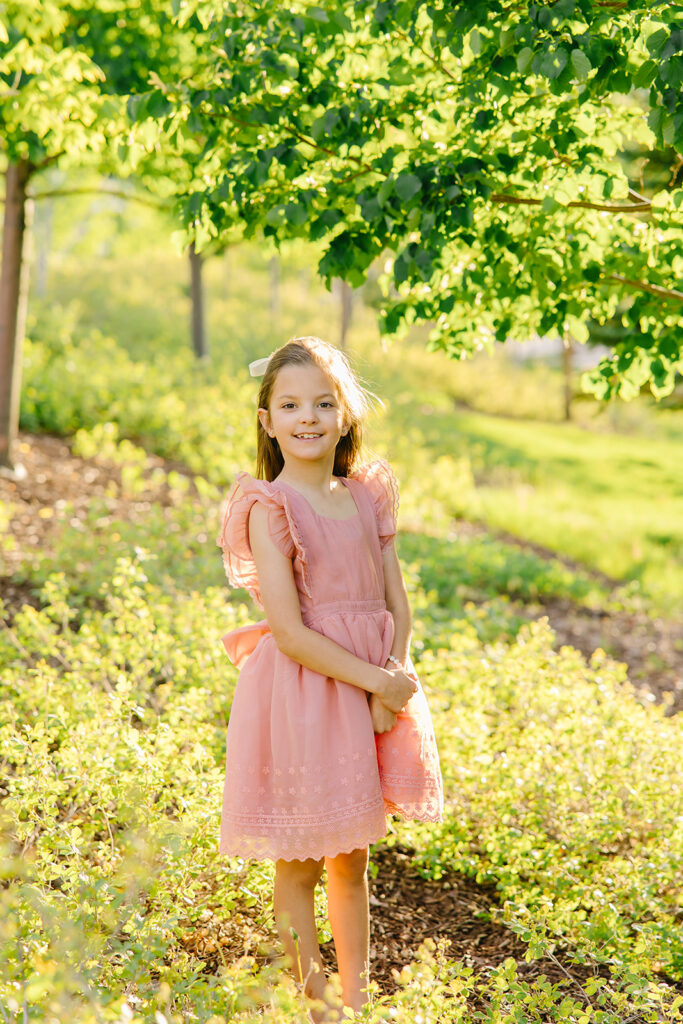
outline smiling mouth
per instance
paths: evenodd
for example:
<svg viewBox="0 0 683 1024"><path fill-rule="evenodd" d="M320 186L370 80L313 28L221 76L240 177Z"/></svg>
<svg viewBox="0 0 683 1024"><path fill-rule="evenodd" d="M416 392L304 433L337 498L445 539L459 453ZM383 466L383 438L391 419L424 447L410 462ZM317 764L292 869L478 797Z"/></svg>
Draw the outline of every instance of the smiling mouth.
<svg viewBox="0 0 683 1024"><path fill-rule="evenodd" d="M313 439L317 439L323 435L320 434L303 433L294 435L298 439L307 439L311 440Z"/></svg>

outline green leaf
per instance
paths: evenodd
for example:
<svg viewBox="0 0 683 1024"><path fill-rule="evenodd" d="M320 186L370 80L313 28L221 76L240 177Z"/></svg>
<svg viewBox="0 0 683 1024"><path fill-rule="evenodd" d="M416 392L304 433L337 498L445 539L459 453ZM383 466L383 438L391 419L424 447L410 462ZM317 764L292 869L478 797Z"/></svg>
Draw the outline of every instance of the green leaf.
<svg viewBox="0 0 683 1024"><path fill-rule="evenodd" d="M648 125L656 136L660 135L665 114L663 108L659 107L653 107L649 112L647 118Z"/></svg>
<svg viewBox="0 0 683 1024"><path fill-rule="evenodd" d="M287 222L295 226L300 226L305 223L308 218L307 210L302 204L294 203L287 203L284 209L285 215Z"/></svg>
<svg viewBox="0 0 683 1024"><path fill-rule="evenodd" d="M147 94L129 96L126 106L127 115L131 121L136 122L142 120L146 117L146 110Z"/></svg>
<svg viewBox="0 0 683 1024"><path fill-rule="evenodd" d="M395 182L393 176L389 175L385 180L380 187L377 194L377 198L380 206L384 206L387 200L393 191Z"/></svg>
<svg viewBox="0 0 683 1024"><path fill-rule="evenodd" d="M571 64L576 74L580 81L585 81L592 68L591 62L583 51L579 49L574 49L571 53Z"/></svg>
<svg viewBox="0 0 683 1024"><path fill-rule="evenodd" d="M349 17L342 11L332 10L329 14L330 21L342 30L350 30L352 27L352 23Z"/></svg>
<svg viewBox="0 0 683 1024"><path fill-rule="evenodd" d="M669 40L669 33L667 29L662 27L649 36L646 43L648 51L655 58L661 57L662 52L664 48Z"/></svg>
<svg viewBox="0 0 683 1024"><path fill-rule="evenodd" d="M588 327L585 321L577 317L571 315L567 317L566 324L568 332L574 340L580 343L586 343L589 339L590 335Z"/></svg>
<svg viewBox="0 0 683 1024"><path fill-rule="evenodd" d="M415 196L421 189L421 182L418 177L409 173L399 175L395 184L395 190L400 199L407 202Z"/></svg>
<svg viewBox="0 0 683 1024"><path fill-rule="evenodd" d="M307 16L313 20L323 24L329 23L330 19L327 12L323 8L317 7L313 7L306 11Z"/></svg>
<svg viewBox="0 0 683 1024"><path fill-rule="evenodd" d="M546 51L543 56L540 62L540 73L552 80L558 78L566 66L569 58L567 51L563 48L559 48L554 51Z"/></svg>
<svg viewBox="0 0 683 1024"><path fill-rule="evenodd" d="M598 263L592 263L583 268L583 276L588 282L594 283L598 281L602 274L602 269Z"/></svg>
<svg viewBox="0 0 683 1024"><path fill-rule="evenodd" d="M312 123L310 131L312 138L317 142L323 137L326 131L326 119L325 115L321 115Z"/></svg>
<svg viewBox="0 0 683 1024"><path fill-rule="evenodd" d="M518 71L522 74L526 74L530 68L534 54L532 49L527 46L522 49L517 56L516 60Z"/></svg>
<svg viewBox="0 0 683 1024"><path fill-rule="evenodd" d="M683 58L677 55L673 55L663 62L660 67L660 75L663 81L672 88L680 92L683 87Z"/></svg>
<svg viewBox="0 0 683 1024"><path fill-rule="evenodd" d="M636 72L633 78L633 85L637 88L646 88L650 86L656 77L658 69L658 65L657 61L651 59L643 62Z"/></svg>
<svg viewBox="0 0 683 1024"><path fill-rule="evenodd" d="M551 4L547 7L541 8L538 13L538 24L545 28L555 29L560 25L562 21L566 20L574 14L575 8L575 0L558 0L558 2Z"/></svg>
<svg viewBox="0 0 683 1024"><path fill-rule="evenodd" d="M369 222L378 218L381 214L381 209L378 198L375 194L374 196L370 196L359 201L364 219Z"/></svg>
<svg viewBox="0 0 683 1024"><path fill-rule="evenodd" d="M283 225L285 221L285 211L283 206L279 205L268 210L265 216L265 222L269 225L277 227Z"/></svg>
<svg viewBox="0 0 683 1024"><path fill-rule="evenodd" d="M147 116L159 119L169 114L173 108L170 101L160 90L156 90L149 95L148 101L146 107Z"/></svg>

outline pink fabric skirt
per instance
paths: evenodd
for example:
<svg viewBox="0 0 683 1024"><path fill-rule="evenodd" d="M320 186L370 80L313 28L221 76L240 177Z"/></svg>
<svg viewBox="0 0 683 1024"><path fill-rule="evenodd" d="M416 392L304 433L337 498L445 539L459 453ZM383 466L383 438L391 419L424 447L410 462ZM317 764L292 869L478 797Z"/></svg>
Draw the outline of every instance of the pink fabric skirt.
<svg viewBox="0 0 683 1024"><path fill-rule="evenodd" d="M247 858L285 860L329 857L374 843L387 833L386 813L424 821L442 821L443 791L437 750L428 706L421 685L398 717L396 726L389 733L374 735L366 692L358 687L322 675L300 665L280 652L265 621L227 634L222 640L231 659L241 669L231 709L226 746L226 770L221 822L220 852ZM382 600L323 607L305 617L307 625L369 662L384 665L393 639L393 621Z"/></svg>

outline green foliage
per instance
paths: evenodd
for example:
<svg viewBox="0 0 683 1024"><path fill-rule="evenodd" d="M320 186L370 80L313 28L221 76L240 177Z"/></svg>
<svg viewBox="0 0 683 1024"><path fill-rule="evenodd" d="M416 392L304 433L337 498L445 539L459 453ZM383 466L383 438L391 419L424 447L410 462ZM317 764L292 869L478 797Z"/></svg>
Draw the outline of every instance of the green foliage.
<svg viewBox="0 0 683 1024"><path fill-rule="evenodd" d="M253 459L253 443L245 431L245 416L254 394L244 370L238 380L228 371L199 366L188 351L169 356L151 372L148 363L133 360L114 340L95 332L77 341L68 334L38 344L27 340L24 372L25 384L21 412L24 429L70 435L81 428L95 429L94 446L102 442L103 421L119 425L122 434L216 482L224 484Z"/></svg>
<svg viewBox="0 0 683 1024"><path fill-rule="evenodd" d="M159 0L139 0L134 6L125 0L109 0L105 3L89 4L67 0L7 0L0 11L0 112L4 151L10 161L28 160L31 172L54 166L97 166L106 171L124 173L155 150L154 139L143 131L134 143L129 137L126 109L136 110L135 100L155 75L176 76L180 67L192 63L194 48L203 44L200 22L189 20L187 32L176 26L167 5ZM183 165L176 162L171 169L157 153L155 165L156 175L171 174L179 191L191 176L192 166L188 155ZM146 112L160 116L166 111L160 102L146 105Z"/></svg>
<svg viewBox="0 0 683 1024"><path fill-rule="evenodd" d="M52 548L25 571L43 587L41 611L25 606L0 633L0 740L6 765L0 795L5 886L0 893L0 1003L17 1019L26 998L30 1019L182 1024L195 1020L305 1024L303 999L264 957L272 942L272 866L216 855L225 730L236 675L219 644L222 633L256 617L243 595L226 591L215 541L220 491L238 468L250 467L254 383L233 370L250 338L238 334L235 353L221 355L219 375L170 350L165 367L154 369L102 334L72 335L66 325L60 338L37 337L28 345L25 408L29 423L72 433L75 453L120 467L124 494L143 500L148 482L167 489L171 503L125 521L112 520L105 504L94 503L82 530L68 527L69 509ZM414 653L430 701L442 760L448 811L442 827L393 822L389 841L416 842L423 871L435 876L450 866L499 884L502 920L526 939L530 957L558 953L566 946L596 971L583 986L524 980L512 961L480 974L428 941L401 974L399 992L391 998L373 994L366 1020L407 1023L439 1016L443 1024L480 1020L619 1024L636 1013L645 1021L677 1020L673 996L657 971L682 978L676 883L682 857L676 775L680 751L680 722L636 701L619 667L597 651L590 664L569 647L555 653L548 626L521 627L512 599L555 596L604 608L608 593L589 574L479 534L454 541L452 517L472 512L487 478L498 481L498 503L514 476L511 494L528 472L540 487L544 454L537 425L479 416L475 421L452 406L458 365L403 344L375 359L358 354L368 380L386 400L386 417L372 424L371 436L394 461L401 483L402 552L415 619ZM215 975L205 971L192 941L205 932L220 951L219 928L244 930L244 957L235 957L235 941ZM139 442L180 460L193 450L197 492L182 473L152 467ZM604 437L557 427L565 473L576 465L577 453ZM319 930L328 938L323 891L315 904ZM645 476L652 497L666 461ZM583 496L581 469L571 485Z"/></svg>
<svg viewBox="0 0 683 1024"><path fill-rule="evenodd" d="M551 651L552 633L543 621L523 628L512 646L491 645L481 658L477 639L460 632L444 639L443 648L423 654L421 673L444 714L436 730L441 749L448 750L449 819L443 827L420 832L421 861L436 877L444 863L497 882L503 904L501 919L515 926L536 956L569 940L582 956L651 973L663 970L680 979L683 966L677 879L683 857L680 827L681 797L676 781L681 744L681 721L664 717L663 709L640 706L624 689L624 671L596 651L588 666L573 648Z"/></svg>
<svg viewBox="0 0 683 1024"><path fill-rule="evenodd" d="M100 90L103 73L79 47L65 45L62 38L68 23L68 9L61 0L48 0L44 3L9 0L0 10L0 121L3 131L3 148L12 162L22 158L35 166L64 153L85 157L90 149L101 148L104 142L102 134L88 129L98 118L113 123L117 115L121 126L123 110L111 99L105 102Z"/></svg>
<svg viewBox="0 0 683 1024"><path fill-rule="evenodd" d="M147 561L119 559L95 609L77 609L60 573L45 582L41 611L25 606L0 633L0 731L5 767L1 804L3 889L0 893L0 1000L15 1020L25 1004L32 1020L152 1022L304 1021L302 997L262 956L273 936L270 918L272 866L216 856L225 726L236 675L218 643L222 630L242 624L252 614L244 604L226 604L223 587L171 593L146 579ZM616 1024L635 1011L645 1020L678 1019L668 988L651 977L660 967L680 978L680 934L676 924L676 879L683 853L675 823L682 809L672 797L679 761L680 723L642 706L624 689L623 671L597 653L590 666L572 649L552 652L550 631L542 623L522 631L514 643L482 645L470 627L444 628L441 648L425 649L419 665L432 707L446 785L448 816L440 828L394 823L391 832L401 842L418 839L422 869L436 876L448 864L498 883L504 901L500 915L528 940L531 957L571 940L583 961L609 964L610 973L578 986L520 979L513 960L479 976L428 939L414 962L403 969L395 998L374 996L365 1020L409 1022L438 1013L441 1021L547 1021ZM248 924L247 933L267 939L259 955L227 960L216 974L207 974L187 946L187 937L231 920ZM416 637L423 636L424 618L417 613ZM326 912L323 897L316 906L319 922Z"/></svg>
<svg viewBox="0 0 683 1024"><path fill-rule="evenodd" d="M512 339L551 334L587 340L589 321L601 326L618 317L627 334L596 372L583 377L583 386L598 396L631 398L645 384L658 396L669 394L681 365L679 269L682 195L673 158L671 185L643 197L627 175L619 155L625 148L682 150L683 130L679 81L683 44L674 7L643 0L616 8L591 0L543 5L392 2L313 4L303 0L266 12L259 3L192 0L178 9L181 25L198 17L215 43L202 49L189 72L158 84L130 114L135 134L147 131L155 98L169 111L159 119L169 147L182 160L203 144L204 178L180 210L190 233L207 244L235 225L278 241L293 237L325 242L318 270L328 282L337 275L358 286L378 257L386 257L382 327L390 335L417 321L431 324L430 343L456 357Z"/></svg>

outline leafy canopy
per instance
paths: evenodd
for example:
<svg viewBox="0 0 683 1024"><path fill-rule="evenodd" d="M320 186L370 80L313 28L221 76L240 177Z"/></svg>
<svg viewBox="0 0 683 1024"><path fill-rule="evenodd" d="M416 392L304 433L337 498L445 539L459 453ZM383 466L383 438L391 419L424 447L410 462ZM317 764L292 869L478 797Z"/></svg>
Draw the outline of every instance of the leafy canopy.
<svg viewBox="0 0 683 1024"><path fill-rule="evenodd" d="M183 207L184 219L201 246L238 223L248 235L324 240L320 274L361 284L374 260L385 259L383 329L390 334L420 320L432 323L431 343L457 357L505 339L552 333L587 341L590 323L621 325L622 338L588 383L598 395L632 397L646 381L657 396L670 392L681 361L681 293L675 286L683 268L681 225L683 190L677 183L683 144L683 7L668 3L573 0L532 4L440 2L433 0L294 0L286 5L265 5L255 0L175 0L179 25L201 24L209 37L191 66L142 95L131 114L141 132L150 119L163 123L166 147L180 155L190 151L201 168L201 181ZM672 154L672 184L647 196L628 179L620 154L627 147Z"/></svg>
<svg viewBox="0 0 683 1024"><path fill-rule="evenodd" d="M194 60L194 47L204 43L199 24L190 18L182 28L174 21L170 5L162 0L97 0L8 0L0 6L0 148L8 162L27 161L32 172L48 166L95 166L103 171L125 176L155 155L155 175L183 179L178 163L165 165L158 144L158 131L145 128L132 139L126 110L141 111L140 96L163 77L172 79ZM158 101L145 107L145 113L160 116L168 112L169 105Z"/></svg>

